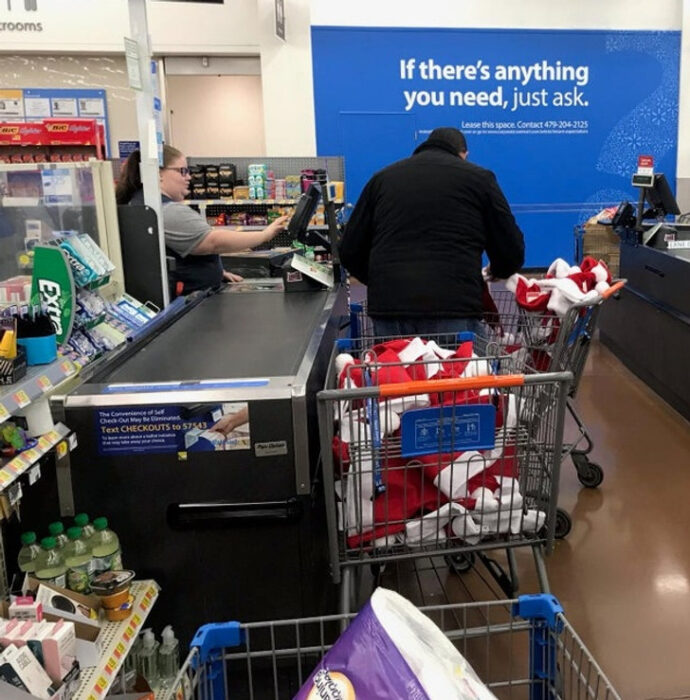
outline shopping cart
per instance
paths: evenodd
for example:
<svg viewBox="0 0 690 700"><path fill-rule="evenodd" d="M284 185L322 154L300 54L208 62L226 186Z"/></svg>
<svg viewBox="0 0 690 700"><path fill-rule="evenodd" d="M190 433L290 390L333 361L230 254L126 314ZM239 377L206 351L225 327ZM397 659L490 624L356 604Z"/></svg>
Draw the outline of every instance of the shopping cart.
<svg viewBox="0 0 690 700"><path fill-rule="evenodd" d="M502 355L510 358L511 371L528 373L537 372L569 371L574 374L567 402L567 408L575 423L579 435L574 441L563 446L563 459L569 456L576 470L580 483L587 488L597 488L605 478L602 467L588 458L595 446L573 403L596 329L603 303L616 295L625 284L626 280L618 280L593 301L575 304L561 318L550 312L534 312L525 310L516 303L514 294L504 289L491 290L492 307L484 312L485 335L489 344L482 351L489 355ZM367 313L366 301L350 304L350 336L364 345L373 343L373 324ZM557 507L555 523L555 537L560 540L568 535L572 527L570 515L564 510Z"/></svg>
<svg viewBox="0 0 690 700"><path fill-rule="evenodd" d="M508 596L513 596L519 587L514 549L518 547L531 547L542 592L549 590L543 554L553 548L565 403L572 373L500 374L510 367L510 357L472 357L472 341L461 337L461 347L440 349L441 337L434 346L441 354L464 353L464 357L447 357L442 363L432 358L408 363L379 361L367 342L342 339L336 342L326 377L326 388L317 394L331 571L334 582L341 584L340 612L356 609L367 584L361 571L372 567L377 577L388 563L442 556L459 571L471 567L477 555ZM351 364L339 373L338 365L344 351L359 357L361 364ZM506 550L508 571L488 555L495 550ZM452 377L401 382L407 375L441 377L441 372Z"/></svg>
<svg viewBox="0 0 690 700"><path fill-rule="evenodd" d="M566 619L558 602L552 596L538 595L511 600L426 607L421 610L431 618L454 644L498 699L565 699L620 700L618 694ZM234 622L204 625L192 641L192 649L175 681L160 697L164 700L238 700L291 699L308 678L323 656L337 639L340 629L353 618L351 614L293 620L241 624ZM341 695L313 695L334 698Z"/></svg>

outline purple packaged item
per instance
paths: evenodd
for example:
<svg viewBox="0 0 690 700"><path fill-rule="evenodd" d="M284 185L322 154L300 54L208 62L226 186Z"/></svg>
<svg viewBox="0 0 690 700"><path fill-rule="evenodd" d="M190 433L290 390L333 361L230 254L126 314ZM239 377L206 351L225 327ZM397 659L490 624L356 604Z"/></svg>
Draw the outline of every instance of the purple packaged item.
<svg viewBox="0 0 690 700"><path fill-rule="evenodd" d="M372 700L380 698L393 698L405 700L495 700L495 696L481 682L471 667L440 629L403 597L389 590L378 588L367 603L326 655L293 700Z"/></svg>

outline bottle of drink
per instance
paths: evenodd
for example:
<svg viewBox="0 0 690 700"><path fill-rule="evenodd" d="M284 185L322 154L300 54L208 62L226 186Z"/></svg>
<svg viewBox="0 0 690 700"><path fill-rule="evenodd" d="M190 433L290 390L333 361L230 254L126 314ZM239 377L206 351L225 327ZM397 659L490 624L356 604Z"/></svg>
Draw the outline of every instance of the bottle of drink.
<svg viewBox="0 0 690 700"><path fill-rule="evenodd" d="M158 650L159 644L156 640L153 632L150 628L143 632L141 648L139 650L137 671L146 679L151 686L155 685L158 678Z"/></svg>
<svg viewBox="0 0 690 700"><path fill-rule="evenodd" d="M179 670L179 643L175 636L172 626L168 625L162 630L162 642L159 649L158 660L158 671L161 679L161 683L165 688L172 684Z"/></svg>
<svg viewBox="0 0 690 700"><path fill-rule="evenodd" d="M67 569L67 587L71 590L80 593L85 594L90 591L90 582L93 572L92 554L89 545L82 539L82 529L76 526L68 529L67 534L69 540L63 551L64 558Z"/></svg>
<svg viewBox="0 0 690 700"><path fill-rule="evenodd" d="M108 520L104 516L94 519L93 524L95 532L89 542L91 546L94 565L94 575L107 571L122 569L122 560L120 546L118 537L112 530L108 529Z"/></svg>
<svg viewBox="0 0 690 700"><path fill-rule="evenodd" d="M64 588L66 584L66 573L67 569L61 551L56 548L56 542L54 537L46 537L41 540L41 550L36 560L34 576L39 581L56 585Z"/></svg>
<svg viewBox="0 0 690 700"><path fill-rule="evenodd" d="M75 516L74 521L75 526L82 528L82 538L86 543L92 537L95 532L95 530L93 526L90 522L88 514L84 513L80 513Z"/></svg>
<svg viewBox="0 0 690 700"><path fill-rule="evenodd" d="M35 570L36 560L42 548L36 542L37 538L35 532L30 531L22 534L21 537L22 547L19 552L18 557L18 565L21 572L33 574Z"/></svg>
<svg viewBox="0 0 690 700"><path fill-rule="evenodd" d="M66 546L69 540L64 531L64 526L62 522L58 521L49 524L48 528L50 535L55 539L56 543L56 547L61 550Z"/></svg>

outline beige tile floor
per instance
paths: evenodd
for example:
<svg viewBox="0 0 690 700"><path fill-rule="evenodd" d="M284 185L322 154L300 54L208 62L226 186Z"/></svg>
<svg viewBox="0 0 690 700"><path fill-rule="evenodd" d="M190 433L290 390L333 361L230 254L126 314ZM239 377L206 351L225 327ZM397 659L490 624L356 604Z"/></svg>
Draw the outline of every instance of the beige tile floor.
<svg viewBox="0 0 690 700"><path fill-rule="evenodd" d="M622 365L606 348L594 343L575 403L596 445L591 457L605 469L605 480L599 489L583 489L569 459L562 470L559 504L571 513L574 527L567 539L558 542L547 563L551 589L564 606L566 615L624 700L690 698L690 425ZM418 603L433 604L447 597L453 602L490 599L492 587L497 597L505 598L481 566L460 577L445 570L410 573L408 568L393 584ZM538 592L535 567L529 551L519 550L520 593ZM575 425L569 423L566 433L572 437ZM421 592L414 593L415 584L421 584Z"/></svg>

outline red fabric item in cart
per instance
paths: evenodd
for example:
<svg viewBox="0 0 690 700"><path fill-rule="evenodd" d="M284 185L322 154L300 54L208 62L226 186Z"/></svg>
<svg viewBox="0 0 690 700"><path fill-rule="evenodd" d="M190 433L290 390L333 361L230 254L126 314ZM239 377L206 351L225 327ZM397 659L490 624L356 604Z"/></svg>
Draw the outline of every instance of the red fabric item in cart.
<svg viewBox="0 0 690 700"><path fill-rule="evenodd" d="M537 312L546 312L548 303L550 296L550 291L545 291L541 289L538 283L534 282L530 284L522 275L516 275L516 284L515 291L516 303L522 308L528 311Z"/></svg>
<svg viewBox="0 0 690 700"><path fill-rule="evenodd" d="M348 537L347 542L350 548L358 547L380 537L391 536L404 531L406 521L428 511L436 510L444 502L444 498L424 476L423 470L413 466L407 466L406 460L398 458L388 458L381 470L382 480L386 485L386 491L374 498L374 527L368 531Z"/></svg>
<svg viewBox="0 0 690 700"><path fill-rule="evenodd" d="M377 363L391 363L391 366L378 366L371 369L372 381L375 385L404 383L412 380L410 375L403 366L397 353L387 348L377 356Z"/></svg>
<svg viewBox="0 0 690 700"><path fill-rule="evenodd" d="M332 449L335 471L341 474L348 471L350 461L349 444L341 440L339 436L335 435L332 441Z"/></svg>

